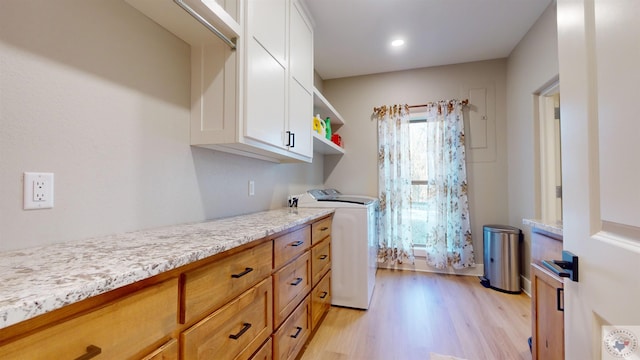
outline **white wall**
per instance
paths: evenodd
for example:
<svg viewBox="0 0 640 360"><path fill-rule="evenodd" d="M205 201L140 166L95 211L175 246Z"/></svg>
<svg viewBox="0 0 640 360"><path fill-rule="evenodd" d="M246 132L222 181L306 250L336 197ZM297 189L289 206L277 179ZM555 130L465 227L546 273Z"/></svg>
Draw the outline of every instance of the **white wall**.
<svg viewBox="0 0 640 360"><path fill-rule="evenodd" d="M530 247L530 229L522 225L522 218L537 218L540 214L539 205L539 170L537 169L538 151L534 113L536 107L534 103L534 94L543 88L558 75L558 62L556 16L556 5L553 1L510 55L507 62L507 123L508 169L509 189L508 193L509 205L509 224L523 229L525 236L523 247L523 274L529 279Z"/></svg>
<svg viewBox="0 0 640 360"><path fill-rule="evenodd" d="M328 80L324 82L324 95L344 117L346 123L338 132L342 136L346 153L343 157L326 156L324 173L327 187L334 187L351 194L377 195L377 133L376 122L371 120L373 107L387 104L423 104L430 101L458 98L470 87L492 86L495 90L495 132L492 155L472 160L471 152L467 150L468 157L469 199L474 247L476 254L477 263L482 263L482 225L487 224L505 224L509 219L507 211L507 180L506 115L506 59L495 60L354 77Z"/></svg>
<svg viewBox="0 0 640 360"><path fill-rule="evenodd" d="M0 251L154 227L258 211L285 206L287 195L322 185L323 157L317 157L313 164L275 164L189 146L190 70L189 46L122 1L104 0L58 0L54 1L3 1L0 22ZM24 171L55 172L55 208L48 210L22 211L22 175ZM247 196L248 179L255 180L256 196Z"/></svg>

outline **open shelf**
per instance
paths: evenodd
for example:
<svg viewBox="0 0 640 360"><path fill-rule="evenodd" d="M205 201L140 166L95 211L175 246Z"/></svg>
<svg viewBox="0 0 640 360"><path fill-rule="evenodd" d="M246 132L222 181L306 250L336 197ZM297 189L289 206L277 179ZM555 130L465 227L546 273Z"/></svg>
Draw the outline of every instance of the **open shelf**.
<svg viewBox="0 0 640 360"><path fill-rule="evenodd" d="M314 131L313 134L313 144L314 152L319 152L317 153L328 155L343 155L345 152L343 148L338 146L334 143L321 136L321 135Z"/></svg>
<svg viewBox="0 0 640 360"><path fill-rule="evenodd" d="M344 124L344 119L320 92L315 86L313 89L314 115L319 114L321 119L326 119L326 117L330 117L331 127L333 133L336 133ZM327 155L343 155L346 151L341 147L323 137L313 130L313 144L314 152L316 152Z"/></svg>
<svg viewBox="0 0 640 360"><path fill-rule="evenodd" d="M129 4L186 42L195 46L199 46L210 41L216 36L201 23L188 13L172 0L159 0L155 1L143 0L124 0ZM221 6L214 1L194 0L184 0L184 4L197 12L200 17L214 27L223 35L230 39L241 37L241 26L238 21Z"/></svg>
<svg viewBox="0 0 640 360"><path fill-rule="evenodd" d="M331 126L333 131L337 131L340 127L344 125L344 121L342 117L328 101L319 91L315 86L313 90L314 108L314 115L319 114L321 119L325 119L327 117L331 117Z"/></svg>

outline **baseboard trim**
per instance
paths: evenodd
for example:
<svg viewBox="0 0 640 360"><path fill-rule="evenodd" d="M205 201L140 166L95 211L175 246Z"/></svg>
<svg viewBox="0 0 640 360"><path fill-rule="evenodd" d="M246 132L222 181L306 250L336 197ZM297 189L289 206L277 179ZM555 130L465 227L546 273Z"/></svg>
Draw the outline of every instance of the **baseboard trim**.
<svg viewBox="0 0 640 360"><path fill-rule="evenodd" d="M460 275L469 276L482 276L484 273L484 268L483 264L477 264L473 267L462 269L446 268L448 269L438 269L428 266L424 260L416 259L415 263L413 264L408 263L398 264L378 263L378 268L397 270L407 270L420 272L424 272L448 274Z"/></svg>
<svg viewBox="0 0 640 360"><path fill-rule="evenodd" d="M522 275L521 276L522 291L530 297L531 297L531 281Z"/></svg>
<svg viewBox="0 0 640 360"><path fill-rule="evenodd" d="M480 277L484 275L484 268L483 264L477 264L473 267L462 269L455 269L450 267L446 269L437 269L427 265L425 259L416 258L415 264L406 263L400 264L378 263L378 268L384 269L413 271L422 272L436 273L469 276L476 276ZM531 297L531 281L522 275L520 275L521 281L521 288L524 293L530 297Z"/></svg>

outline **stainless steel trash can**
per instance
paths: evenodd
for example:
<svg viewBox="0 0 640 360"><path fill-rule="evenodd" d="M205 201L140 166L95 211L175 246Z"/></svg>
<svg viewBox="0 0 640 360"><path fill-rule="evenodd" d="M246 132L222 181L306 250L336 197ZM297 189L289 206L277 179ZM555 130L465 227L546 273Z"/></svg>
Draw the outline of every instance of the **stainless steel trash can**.
<svg viewBox="0 0 640 360"><path fill-rule="evenodd" d="M520 244L522 237L522 231L514 227L503 225L483 225L484 247L484 276L481 281L484 286L492 288L499 291L516 294L521 292L520 279Z"/></svg>

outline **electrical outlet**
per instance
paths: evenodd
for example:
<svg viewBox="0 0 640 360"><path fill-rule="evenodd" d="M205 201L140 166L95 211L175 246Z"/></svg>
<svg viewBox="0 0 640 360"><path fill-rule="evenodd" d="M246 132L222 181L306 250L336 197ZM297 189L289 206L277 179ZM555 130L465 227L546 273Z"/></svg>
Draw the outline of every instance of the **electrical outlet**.
<svg viewBox="0 0 640 360"><path fill-rule="evenodd" d="M255 194L255 184L254 180L249 180L248 192L249 196L254 196Z"/></svg>
<svg viewBox="0 0 640 360"><path fill-rule="evenodd" d="M24 203L23 207L25 210L32 209L42 209L53 208L54 200L53 202L54 186L54 173L38 173L24 172Z"/></svg>

